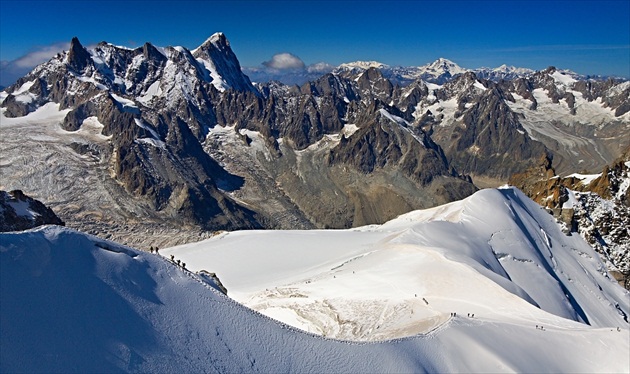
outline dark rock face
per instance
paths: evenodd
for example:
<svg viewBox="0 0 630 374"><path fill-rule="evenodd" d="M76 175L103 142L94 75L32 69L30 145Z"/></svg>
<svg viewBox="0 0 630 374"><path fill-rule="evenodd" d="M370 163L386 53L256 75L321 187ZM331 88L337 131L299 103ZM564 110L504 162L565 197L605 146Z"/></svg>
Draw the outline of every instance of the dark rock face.
<svg viewBox="0 0 630 374"><path fill-rule="evenodd" d="M402 118L392 115L383 108L357 119L359 130L349 138L342 137L340 144L329 152L329 164L348 164L365 173L371 173L377 168L391 167L397 169L422 185L426 185L438 176L458 176L450 167L440 147L436 144L419 128L409 128Z"/></svg>
<svg viewBox="0 0 630 374"><path fill-rule="evenodd" d="M239 91L246 91L257 92L248 77L242 73L240 64L236 56L233 52L227 39L223 33L217 33L208 39L207 41L194 51L192 55L196 58L200 58L206 61L211 61L215 71L221 77L229 81L226 88L230 88ZM206 73L210 75L213 73L206 69Z"/></svg>
<svg viewBox="0 0 630 374"><path fill-rule="evenodd" d="M551 209L560 209L567 200L567 196L566 191L560 178L553 178L556 174L552 166L552 158L546 154L542 154L538 160L538 163L527 170L523 172L514 174L510 177L509 184L518 188L533 200L545 207Z"/></svg>
<svg viewBox="0 0 630 374"><path fill-rule="evenodd" d="M68 54L68 66L72 68L77 73L83 72L85 68L89 66L91 62L91 57L88 51L82 46L77 37L73 37Z"/></svg>
<svg viewBox="0 0 630 374"><path fill-rule="evenodd" d="M357 81L358 89L363 92L369 92L371 97L384 101L391 97L393 92L394 87L389 80L385 79L379 70L374 67L370 68L360 75Z"/></svg>
<svg viewBox="0 0 630 374"><path fill-rule="evenodd" d="M543 145L530 139L525 133L516 116L505 103L505 95L495 87L486 91L479 99L463 116L463 127L456 128L451 139L455 140L452 148L447 149L452 162L464 173L485 174L500 178L507 178L513 173L532 163L538 155L546 151Z"/></svg>
<svg viewBox="0 0 630 374"><path fill-rule="evenodd" d="M0 232L19 231L30 229L38 226L50 224L64 226L64 222L49 208L39 201L32 198L26 195L20 190L14 190L9 192L4 191L0 191Z"/></svg>

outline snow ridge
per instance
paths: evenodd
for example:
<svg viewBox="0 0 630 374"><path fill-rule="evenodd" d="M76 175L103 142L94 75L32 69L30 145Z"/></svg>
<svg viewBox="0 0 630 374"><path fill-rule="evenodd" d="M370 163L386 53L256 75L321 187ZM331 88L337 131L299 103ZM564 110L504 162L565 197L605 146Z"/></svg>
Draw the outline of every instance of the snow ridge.
<svg viewBox="0 0 630 374"><path fill-rule="evenodd" d="M484 190L464 200L428 210L411 212L380 226L372 226L342 231L289 231L228 233L220 237L163 250L182 259L194 270L212 267L235 299L256 310L306 331L333 338L363 341L394 339L430 331L446 323L452 312L475 314L476 321L499 321L528 325L540 325L571 329L600 328L626 326L629 309L628 293L611 279L596 252L578 236L566 236L551 215L515 188Z"/></svg>

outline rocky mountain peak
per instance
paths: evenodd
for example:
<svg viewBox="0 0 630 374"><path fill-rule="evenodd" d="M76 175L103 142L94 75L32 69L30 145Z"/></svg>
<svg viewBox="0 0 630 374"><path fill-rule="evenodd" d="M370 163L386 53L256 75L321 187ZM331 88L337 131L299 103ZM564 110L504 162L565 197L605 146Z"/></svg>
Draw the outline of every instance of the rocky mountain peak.
<svg viewBox="0 0 630 374"><path fill-rule="evenodd" d="M82 71L89 65L91 57L88 51L84 48L80 42L77 37L73 37L70 46L68 54L68 65L78 72Z"/></svg>
<svg viewBox="0 0 630 374"><path fill-rule="evenodd" d="M552 74L557 71L557 68L554 66L551 66L547 67L544 71L543 69L543 73L550 74Z"/></svg>
<svg viewBox="0 0 630 374"><path fill-rule="evenodd" d="M151 43L147 42L143 45L142 50L143 55L147 60L156 61L160 61L165 60L165 56L154 46Z"/></svg>
<svg viewBox="0 0 630 374"><path fill-rule="evenodd" d="M221 32L217 32L212 35L208 38L196 49L192 51L194 55L197 50L208 50L212 48L216 48L222 50L226 50L230 48L230 44L225 34Z"/></svg>
<svg viewBox="0 0 630 374"><path fill-rule="evenodd" d="M221 91L229 88L241 91L259 92L254 87L248 77L242 71L241 65L231 48L228 40L224 34L219 32L214 34L195 50L191 51L193 57L199 61L206 69L215 87Z"/></svg>
<svg viewBox="0 0 630 374"><path fill-rule="evenodd" d="M208 40L215 45L220 46L225 46L229 47L229 42L226 37L224 33L220 32L216 32L218 33L213 34Z"/></svg>
<svg viewBox="0 0 630 374"><path fill-rule="evenodd" d="M448 68L454 66L456 66L456 64L449 60L445 58L440 57L429 65L430 66L436 68Z"/></svg>

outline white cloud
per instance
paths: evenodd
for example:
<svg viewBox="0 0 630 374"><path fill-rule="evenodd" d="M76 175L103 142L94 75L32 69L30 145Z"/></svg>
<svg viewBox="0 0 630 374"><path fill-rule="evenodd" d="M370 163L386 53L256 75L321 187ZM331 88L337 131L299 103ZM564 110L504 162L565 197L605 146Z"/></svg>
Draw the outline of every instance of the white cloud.
<svg viewBox="0 0 630 374"><path fill-rule="evenodd" d="M65 42L63 43L58 43L51 45L40 47L11 62L17 67L24 68L32 68L40 64L49 60L58 53L69 49L70 43Z"/></svg>
<svg viewBox="0 0 630 374"><path fill-rule="evenodd" d="M253 82L260 82L279 81L285 84L292 85L301 85L308 81L313 81L330 72L334 69L334 66L324 62L307 65L298 57L290 53L280 53L273 56L271 60L262 63L260 67L243 67L243 72L248 75Z"/></svg>
<svg viewBox="0 0 630 374"><path fill-rule="evenodd" d="M305 65L303 61L298 57L290 53L279 53L274 55L271 60L262 63L265 67L279 70L298 69L304 69Z"/></svg>
<svg viewBox="0 0 630 374"><path fill-rule="evenodd" d="M51 45L39 47L30 51L29 53L14 60L10 61L3 60L0 65L0 86L7 86L13 84L16 80L25 75L36 66L49 60L58 53L69 49L70 43L57 43Z"/></svg>

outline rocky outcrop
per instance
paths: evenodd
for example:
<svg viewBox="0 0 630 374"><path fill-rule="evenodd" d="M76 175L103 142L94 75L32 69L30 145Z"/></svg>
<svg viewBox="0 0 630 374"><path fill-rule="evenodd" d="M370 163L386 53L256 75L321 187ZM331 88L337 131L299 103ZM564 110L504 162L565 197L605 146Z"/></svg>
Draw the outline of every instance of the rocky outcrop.
<svg viewBox="0 0 630 374"><path fill-rule="evenodd" d="M82 73L87 67L91 65L91 57L89 53L82 45L79 41L77 37L73 37L70 46L67 57L67 65L77 73Z"/></svg>
<svg viewBox="0 0 630 374"><path fill-rule="evenodd" d="M342 137L338 146L331 149L328 160L331 165L342 163L348 164L365 173L371 173L377 168L395 168L422 185L430 183L437 176L452 176L457 177L457 173L450 167L440 147L436 144L420 128L412 128L410 124L400 117L391 114L385 109L380 109L376 111L371 111L357 119L358 130L350 138Z"/></svg>
<svg viewBox="0 0 630 374"><path fill-rule="evenodd" d="M461 171L466 173L483 174L504 179L527 166L532 164L536 157L546 151L544 145L531 139L525 132L519 122L517 117L509 108L505 101L504 93L495 88L486 90L477 102L463 114L463 127L457 127L453 134L454 145L446 150L451 160Z"/></svg>
<svg viewBox="0 0 630 374"><path fill-rule="evenodd" d="M628 197L630 193L630 147L620 158L605 168L599 177L575 175L563 178L556 175L549 157L543 157L539 165L530 169L526 172L513 175L509 183L516 186L532 199L548 209L564 226L566 234L578 233L601 254L609 266L609 270L624 287L630 289L630 208Z"/></svg>
<svg viewBox="0 0 630 374"><path fill-rule="evenodd" d="M540 156L536 165L523 172L513 174L510 178L508 183L518 188L534 201L543 206L549 209L560 209L567 200L566 192L561 179L557 177L555 171L552 166L552 157L546 153Z"/></svg>
<svg viewBox="0 0 630 374"><path fill-rule="evenodd" d="M64 222L49 208L39 201L32 198L26 195L20 190L15 190L8 192L4 191L0 191L0 232L17 231L25 230L48 224L64 226Z"/></svg>

